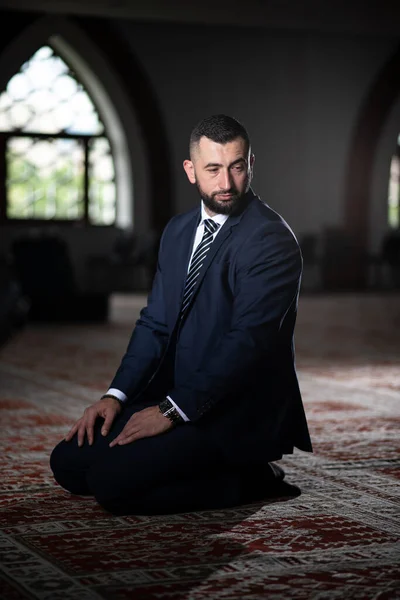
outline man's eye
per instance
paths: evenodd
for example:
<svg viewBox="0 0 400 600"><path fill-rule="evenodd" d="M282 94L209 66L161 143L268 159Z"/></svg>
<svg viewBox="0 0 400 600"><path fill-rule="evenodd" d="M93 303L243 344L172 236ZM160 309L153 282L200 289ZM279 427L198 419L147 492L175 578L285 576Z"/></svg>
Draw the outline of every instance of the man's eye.
<svg viewBox="0 0 400 600"><path fill-rule="evenodd" d="M242 172L244 169L245 168L241 165L237 165L236 167L235 165L235 170L239 172Z"/></svg>
<svg viewBox="0 0 400 600"><path fill-rule="evenodd" d="M216 168L212 168L207 170L209 171L207 172L215 173L219 170Z"/></svg>

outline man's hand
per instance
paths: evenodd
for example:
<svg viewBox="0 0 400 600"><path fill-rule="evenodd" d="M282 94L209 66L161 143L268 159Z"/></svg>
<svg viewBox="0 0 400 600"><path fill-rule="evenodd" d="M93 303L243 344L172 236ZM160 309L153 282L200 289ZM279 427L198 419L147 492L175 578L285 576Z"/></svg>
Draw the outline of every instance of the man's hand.
<svg viewBox="0 0 400 600"><path fill-rule="evenodd" d="M170 420L161 413L158 406L152 406L133 414L120 434L110 443L110 447L117 445L123 445L128 444L142 438L155 436L164 432L172 428L173 424Z"/></svg>
<svg viewBox="0 0 400 600"><path fill-rule="evenodd" d="M74 425L65 438L65 441L70 441L76 432L78 435L78 445L80 448L83 444L86 433L89 445L92 445L94 436L94 425L97 418L101 416L104 420L104 423L101 432L103 436L107 435L114 420L117 414L121 412L122 408L120 404L116 399L110 398L105 398L96 402L92 405L86 408L82 417Z"/></svg>

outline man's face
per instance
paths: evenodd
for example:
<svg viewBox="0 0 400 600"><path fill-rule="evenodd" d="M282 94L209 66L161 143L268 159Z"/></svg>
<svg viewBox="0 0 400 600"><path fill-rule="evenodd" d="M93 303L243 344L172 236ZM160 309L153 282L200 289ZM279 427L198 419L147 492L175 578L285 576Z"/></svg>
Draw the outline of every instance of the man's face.
<svg viewBox="0 0 400 600"><path fill-rule="evenodd" d="M245 139L239 137L232 141L225 144L219 144L203 136L192 152L191 160L184 160L184 168L191 183L196 184L202 199L210 215L215 214L232 214L240 205L244 194L248 191L252 176L252 168L254 157L246 147Z"/></svg>

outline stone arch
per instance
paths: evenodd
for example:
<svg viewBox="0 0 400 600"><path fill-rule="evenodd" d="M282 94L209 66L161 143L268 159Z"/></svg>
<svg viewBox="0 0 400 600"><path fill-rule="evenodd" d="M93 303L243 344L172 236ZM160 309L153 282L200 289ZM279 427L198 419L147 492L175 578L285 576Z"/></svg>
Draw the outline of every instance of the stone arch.
<svg viewBox="0 0 400 600"><path fill-rule="evenodd" d="M396 105L396 101L400 99L400 45L395 52L378 73L367 94L360 109L351 140L347 164L344 195L344 222L348 233L353 240L359 259L355 260L354 283L359 287L364 287L367 277L365 257L369 249L370 224L371 220L371 200L376 184L376 160L382 165L382 160L390 163L389 155L393 150L398 131L393 139L393 144L383 141L386 123L390 120ZM382 157L383 148L382 143L386 146L388 157Z"/></svg>
<svg viewBox="0 0 400 600"><path fill-rule="evenodd" d="M150 228L160 231L172 213L171 175L167 158L169 154L163 124L153 91L145 75L115 29L105 20L95 19L29 15L20 13L8 13L0 46L0 90L4 87L25 60L46 42L50 41L54 48L75 71L90 95L95 101L113 147L113 154L116 165L117 181L119 191L117 225L128 228L133 221L136 232L142 233ZM107 38L107 56L101 49L101 42ZM162 182L162 202L155 182Z"/></svg>

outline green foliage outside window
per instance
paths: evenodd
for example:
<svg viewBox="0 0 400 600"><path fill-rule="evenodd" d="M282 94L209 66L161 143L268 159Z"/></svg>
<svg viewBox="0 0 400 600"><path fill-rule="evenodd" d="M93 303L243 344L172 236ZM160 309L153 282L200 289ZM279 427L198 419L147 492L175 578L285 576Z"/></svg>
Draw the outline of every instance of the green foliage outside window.
<svg viewBox="0 0 400 600"><path fill-rule="evenodd" d="M81 165L76 165L71 157L65 156L51 168L44 169L31 161L23 155L18 155L12 152L7 153L8 176L7 181L7 215L11 218L50 219L56 218L61 219L82 219L84 209L82 189L84 180L83 163L83 153L81 149Z"/></svg>

